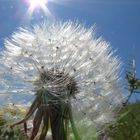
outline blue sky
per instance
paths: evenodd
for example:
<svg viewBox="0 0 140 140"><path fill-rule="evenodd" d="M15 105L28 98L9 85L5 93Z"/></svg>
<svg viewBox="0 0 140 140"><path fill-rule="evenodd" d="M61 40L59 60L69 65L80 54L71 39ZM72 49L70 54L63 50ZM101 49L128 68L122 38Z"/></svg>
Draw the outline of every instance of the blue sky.
<svg viewBox="0 0 140 140"><path fill-rule="evenodd" d="M140 50L140 0L54 0L54 2L48 2L48 8L54 16L56 20L61 20L65 21L70 20L77 20L81 23L83 23L88 27L92 26L92 25L96 24L97 36L102 36L109 42L110 42L114 49L117 49L117 53L121 58L121 59L124 64L124 70L127 63L131 58L133 47L135 48L134 53L136 57L137 63L137 74L140 78L140 54L139 56ZM0 0L0 46L3 48L4 38L9 37L13 32L17 30L18 27L26 25L26 17L25 15L27 11L28 7L27 3L25 3L25 0ZM43 11L36 11L33 16L30 24L39 22L48 18L44 16Z"/></svg>

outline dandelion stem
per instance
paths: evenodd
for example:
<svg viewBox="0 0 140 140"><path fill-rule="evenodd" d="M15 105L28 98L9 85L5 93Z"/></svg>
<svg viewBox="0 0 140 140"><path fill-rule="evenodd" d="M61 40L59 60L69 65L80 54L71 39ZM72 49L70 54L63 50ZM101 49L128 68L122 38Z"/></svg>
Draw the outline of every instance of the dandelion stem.
<svg viewBox="0 0 140 140"><path fill-rule="evenodd" d="M76 140L81 140L81 139L77 131L73 118L72 114L71 105L69 108L69 116L71 124L72 129L75 139Z"/></svg>

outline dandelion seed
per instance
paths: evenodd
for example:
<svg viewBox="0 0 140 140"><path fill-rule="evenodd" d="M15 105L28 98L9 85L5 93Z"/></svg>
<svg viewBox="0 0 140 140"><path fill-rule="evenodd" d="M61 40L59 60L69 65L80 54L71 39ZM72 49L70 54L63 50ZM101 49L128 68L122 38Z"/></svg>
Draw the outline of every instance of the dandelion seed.
<svg viewBox="0 0 140 140"><path fill-rule="evenodd" d="M0 75L2 83L1 85L3 89L1 93L11 95L19 93L33 94L35 98L26 116L20 123L26 122L30 116L34 113L33 128L31 139L35 139L42 121L42 130L40 139L46 137L49 127L49 123L51 126L52 136L53 140L59 139L64 140L68 139L67 135L73 139L92 140L96 132L103 130L105 124L114 121L115 112L117 107L121 106L122 100L119 78L120 63L119 58L115 57L109 44L101 38L96 38L93 28L89 29L84 28L82 25L69 22L64 23L58 22L60 23L46 23L32 27L31 29L20 28L20 30L12 35L11 39L6 39L5 44L6 49L1 53L0 69L1 67Z"/></svg>

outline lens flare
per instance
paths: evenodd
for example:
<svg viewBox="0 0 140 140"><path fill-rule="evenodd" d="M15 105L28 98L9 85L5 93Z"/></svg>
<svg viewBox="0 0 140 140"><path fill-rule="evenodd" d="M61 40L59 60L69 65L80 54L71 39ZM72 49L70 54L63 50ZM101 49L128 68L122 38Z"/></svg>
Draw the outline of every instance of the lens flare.
<svg viewBox="0 0 140 140"><path fill-rule="evenodd" d="M30 8L34 9L38 7L41 7L42 9L46 8L47 1L45 0L29 0Z"/></svg>
<svg viewBox="0 0 140 140"><path fill-rule="evenodd" d="M31 17L34 11L38 9L44 10L42 11L46 14L44 15L51 16L52 16L49 10L48 9L47 4L48 0L29 0L27 1L29 5L29 7L27 13L28 16Z"/></svg>

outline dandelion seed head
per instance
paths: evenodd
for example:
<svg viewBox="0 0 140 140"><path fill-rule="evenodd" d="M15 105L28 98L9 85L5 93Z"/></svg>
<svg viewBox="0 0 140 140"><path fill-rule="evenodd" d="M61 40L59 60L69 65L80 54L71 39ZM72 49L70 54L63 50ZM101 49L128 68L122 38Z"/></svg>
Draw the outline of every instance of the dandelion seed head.
<svg viewBox="0 0 140 140"><path fill-rule="evenodd" d="M121 105L122 100L119 76L121 64L119 58L115 56L109 43L108 43L102 38L97 38L95 34L94 28L88 29L81 25L77 23L67 22L63 23L60 22L56 23L43 23L43 24L34 26L30 29L26 28L21 28L13 34L11 38L5 40L5 49L1 52L0 70L1 68L0 75L2 83L0 86L2 90L1 93L6 94L10 96L14 95L18 93L25 94L31 94L35 95L41 88L49 90L53 95L65 101L64 102L68 100L71 104L73 113L75 118L78 130L83 134L83 139L84 140L88 139L89 140L93 138L92 133L94 129L104 125L104 124L114 120L114 116L115 109ZM84 136L86 132L86 139Z"/></svg>
<svg viewBox="0 0 140 140"><path fill-rule="evenodd" d="M75 93L76 95L77 90L76 83L73 78L68 75L69 74L64 74L63 72L59 72L57 69L54 73L54 70L49 71L45 71L43 70L40 74L39 78L35 83L39 90L39 88L41 88L45 89L45 88L56 96L62 97L64 100L64 98L67 99L71 97L72 95L73 97ZM44 70L44 67L43 68Z"/></svg>

